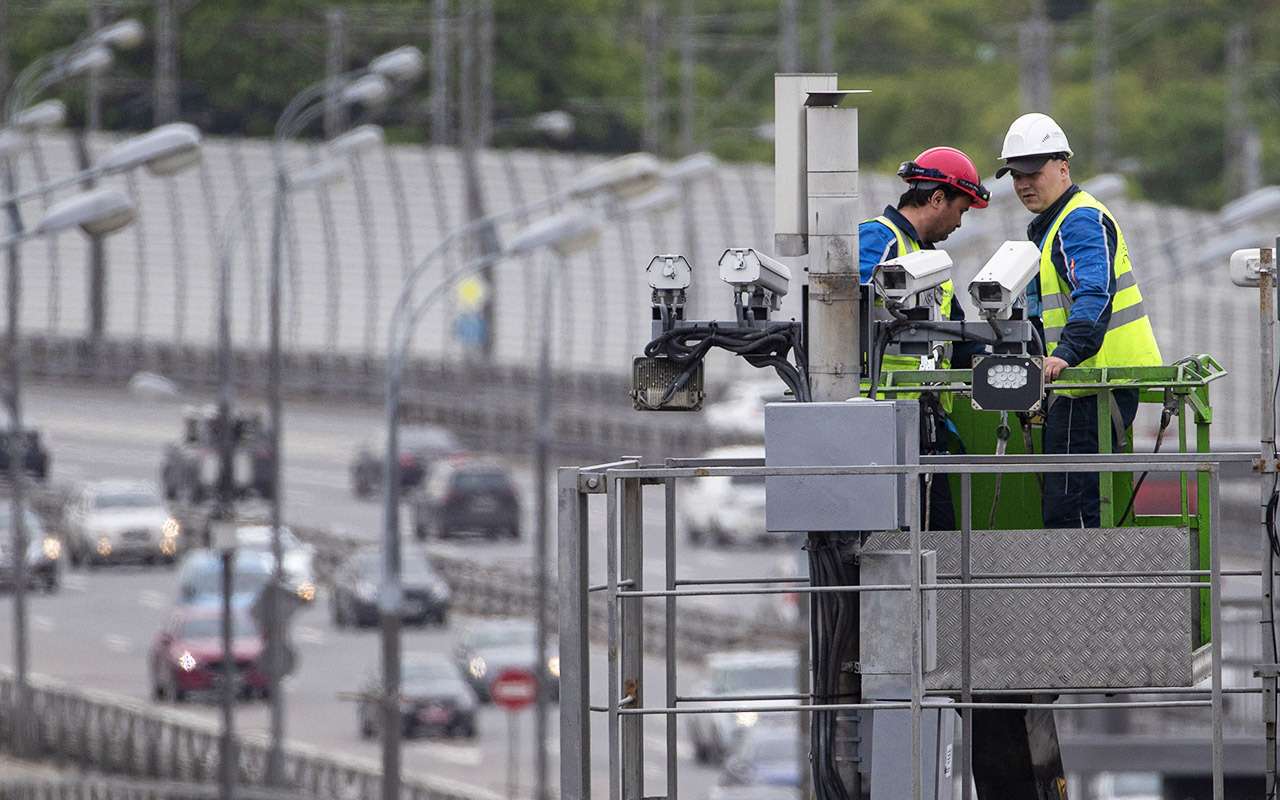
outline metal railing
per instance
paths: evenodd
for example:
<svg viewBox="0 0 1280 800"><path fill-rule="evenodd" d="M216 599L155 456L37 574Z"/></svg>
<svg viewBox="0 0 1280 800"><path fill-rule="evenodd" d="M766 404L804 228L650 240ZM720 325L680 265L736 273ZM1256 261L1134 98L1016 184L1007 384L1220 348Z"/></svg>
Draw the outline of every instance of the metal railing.
<svg viewBox="0 0 1280 800"><path fill-rule="evenodd" d="M33 676L26 705L32 711L25 726L16 726L17 688L10 672L0 673L0 749L80 771L191 784L215 785L219 754L217 725L165 709L158 709L110 695L70 688ZM318 751L314 748L293 744L286 746L282 773L284 786L307 797L346 800L376 796L380 782L380 771L375 763ZM238 785L265 792L268 743L261 737L244 737L236 746ZM465 791L451 788L442 781L409 780L404 781L401 795L409 800L491 800L489 795L470 788Z"/></svg>
<svg viewBox="0 0 1280 800"><path fill-rule="evenodd" d="M1198 453L1164 455L1009 456L997 460L956 456L927 457L919 465L824 467L820 468L750 466L726 466L671 459L663 467L645 466L635 460L560 470L558 490L560 594L561 730L561 764L561 793L566 800L591 798L590 713L607 713L609 736L609 799L644 799L645 747L642 725L645 716L665 716L666 800L678 800L676 718L683 715L750 711L760 713L811 711L909 711L911 719L913 797L922 797L921 724L928 696L949 695L957 701L946 706L960 711L963 725L962 784L967 798L972 774L972 710L1044 708L1035 702L999 702L999 694L974 685L970 598L986 591L1186 591L1188 614L1200 591L1209 594L1208 686L1099 686L1063 684L1064 697L1080 693L1163 693L1174 697L1117 702L1057 702L1050 708L1065 712L1128 709L1199 709L1208 711L1210 725L1209 760L1215 800L1223 800L1223 693L1260 694L1261 688L1223 686L1221 583L1223 577L1219 549L1219 474L1223 462L1254 461L1256 453ZM696 585L701 581L676 574L676 481L700 477L900 475L910 487L924 474L957 474L961 485L960 575L925 584L919 567L922 545L917 492L905 491L907 529L912 563L910 583L850 586L790 586ZM756 594L783 591L812 595L822 592L909 592L912 624L910 701L742 705L744 697L727 704L682 705L674 645L684 618L675 612L678 599L689 596ZM1211 522L1207 570L1126 570L1122 573L1045 570L1033 576L1012 578L971 571L972 479L974 474L1042 472L1196 472L1208 476ZM961 592L959 689L928 690L924 671L921 612L925 592ZM647 590L643 584L642 487L663 486L665 491L664 588ZM662 635L665 641L665 699L656 705L646 703L643 658L648 631L642 602L649 598L664 600ZM591 590L603 591L607 607L607 674L604 706L592 706L589 652ZM595 493L605 497L607 517L603 556L607 578L604 586L588 587L589 546L600 541L588 528L588 498ZM1261 571L1235 571L1234 576L1261 576ZM1017 686L1025 694L1045 687ZM1193 642L1190 629L1186 638L1188 652Z"/></svg>

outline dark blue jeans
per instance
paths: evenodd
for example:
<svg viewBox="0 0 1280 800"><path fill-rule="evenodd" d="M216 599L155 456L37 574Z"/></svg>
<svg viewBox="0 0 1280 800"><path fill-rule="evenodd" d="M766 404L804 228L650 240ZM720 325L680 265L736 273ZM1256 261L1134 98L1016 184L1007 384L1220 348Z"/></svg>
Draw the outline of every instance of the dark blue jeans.
<svg viewBox="0 0 1280 800"><path fill-rule="evenodd" d="M1099 481L1097 473L1045 473L1042 500L1043 521L1046 528L1100 527L1100 508ZM1044 428L1044 450L1046 454L1095 454L1099 452L1098 425L1098 395L1081 397L1056 396L1049 407ZM1125 430L1131 426L1137 409L1138 397L1136 390L1113 392ZM1119 451L1119 435L1112 423L1112 452ZM1109 420L1112 416L1110 408L1104 408L1103 413Z"/></svg>

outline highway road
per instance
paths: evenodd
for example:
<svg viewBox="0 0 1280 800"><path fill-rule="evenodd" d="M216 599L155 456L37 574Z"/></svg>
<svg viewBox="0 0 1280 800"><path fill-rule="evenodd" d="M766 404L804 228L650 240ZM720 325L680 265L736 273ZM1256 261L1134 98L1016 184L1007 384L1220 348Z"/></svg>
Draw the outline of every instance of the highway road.
<svg viewBox="0 0 1280 800"><path fill-rule="evenodd" d="M146 659L152 636L165 619L177 592L173 570L120 567L67 573L59 595L33 597L30 615L33 671L85 687L139 699L149 698ZM179 433L182 403L134 398L124 391L36 385L25 392L29 417L48 437L54 481L67 482L109 477L155 480L163 447ZM286 410L284 478L286 519L293 524L331 527L372 542L379 538L381 512L379 504L352 499L347 468L357 446L379 426L378 412L370 408L293 403ZM329 621L324 595L315 606L300 613L293 629L301 666L286 684L288 738L339 752L377 759L377 745L358 739L353 705L337 694L355 688L378 663L376 632L336 630ZM407 772L500 793L506 792L507 722L502 712L487 706L479 719L480 737L473 743L416 740L405 744ZM728 552L682 546L678 549L682 575L744 576L778 572L795 551L775 548ZM425 547L406 537L406 557L423 557L437 549L497 563L529 563L528 534L517 543L453 542ZM659 586L663 577L661 490L645 491L646 580ZM687 743L680 744L680 792L687 797L705 797L719 772L694 764ZM405 651L450 651L464 618L455 615L448 629L407 629ZM665 780L661 719L649 719L647 779L657 788ZM602 715L592 727L593 771L599 793L607 787L607 742ZM520 714L520 782L526 788L532 779L532 717ZM268 722L265 704L249 703L238 707L238 724L244 732L265 732ZM518 455L512 457L523 496L526 533L532 529L531 474ZM0 659L11 665L12 614L0 611ZM600 647L593 668L593 703L604 704L604 649ZM662 664L655 660L646 667L649 697L662 697ZM693 692L701 676L697 663L681 664L681 691ZM558 726L552 717L552 781L557 780ZM603 543L603 501L592 502L593 523ZM216 708L198 703L183 706L192 713L216 720ZM745 613L770 613L769 600L764 605L738 606ZM602 577L602 548L595 550L593 571ZM726 609L735 608L732 600L702 601Z"/></svg>

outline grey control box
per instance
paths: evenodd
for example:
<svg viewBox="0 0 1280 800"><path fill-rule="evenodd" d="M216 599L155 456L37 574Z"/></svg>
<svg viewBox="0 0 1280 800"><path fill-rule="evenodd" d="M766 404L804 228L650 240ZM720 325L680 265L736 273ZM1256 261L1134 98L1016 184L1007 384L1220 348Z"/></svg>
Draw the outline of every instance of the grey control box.
<svg viewBox="0 0 1280 800"><path fill-rule="evenodd" d="M900 465L919 464L919 409L916 401L880 401L857 399L845 402L769 403L765 410L765 458L767 466L821 467L826 466ZM887 475L769 476L766 483L766 527L769 532L805 531L818 532L897 530L905 522L905 476Z"/></svg>

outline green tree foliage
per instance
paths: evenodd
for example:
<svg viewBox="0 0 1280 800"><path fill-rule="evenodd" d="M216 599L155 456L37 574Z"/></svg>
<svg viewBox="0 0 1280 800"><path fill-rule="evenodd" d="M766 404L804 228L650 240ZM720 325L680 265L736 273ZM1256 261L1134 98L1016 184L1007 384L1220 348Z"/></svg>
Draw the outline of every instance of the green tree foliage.
<svg viewBox="0 0 1280 800"><path fill-rule="evenodd" d="M558 146L576 150L616 152L638 148L644 126L645 68L657 69L662 89L660 126L666 156L679 154L682 10L691 6L696 106L693 140L728 160L769 160L773 145L759 134L772 117L772 74L778 69L779 0L659 0L662 48L654 53L645 46L641 1L613 0L495 0L497 54L494 78L495 143L501 146ZM1111 157L1096 150L1100 123L1095 0L1046 0L1055 46L1047 53L1053 82L1052 108L1075 146L1077 175L1120 169L1132 175L1141 193L1163 201L1213 208L1227 200L1223 169L1227 137L1225 32L1234 21L1247 23L1254 48L1245 83L1250 119L1262 133L1264 182L1280 182L1280 64L1267 46L1280 35L1280 6L1266 0L1111 0ZM932 0L926 3L863 0L837 4L832 27L842 87L873 90L860 100L860 155L865 166L888 170L930 145L945 143L966 149L987 175L994 171L1004 129L1021 112L1019 30L1030 12L1031 0ZM324 74L327 4L311 0L200 0L187 3L181 21L182 115L214 133L266 135L289 97ZM433 3L422 0L346 1L349 66L358 66L379 52L409 41L429 51ZM18 69L41 53L70 42L85 27L85 0L10 0L10 61ZM105 85L104 124L140 129L150 123L152 50L126 54ZM428 81L397 98L386 119L396 139L421 141L429 128ZM551 144L521 123L532 114L552 109L568 110L575 116L576 130L570 140ZM802 69L817 70L821 30L813 0L798 0ZM153 29L151 2L119 0L108 13L136 13ZM473 0L452 0L451 35L460 43L463 17L476 6ZM63 96L75 110L82 108L82 88L72 85ZM454 114L458 108L456 48L450 78Z"/></svg>

